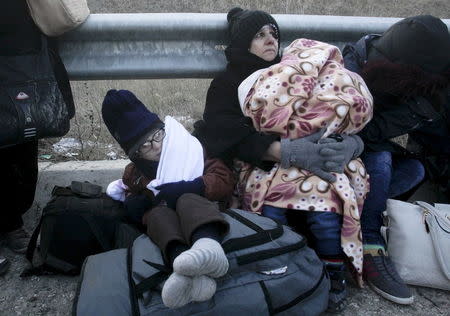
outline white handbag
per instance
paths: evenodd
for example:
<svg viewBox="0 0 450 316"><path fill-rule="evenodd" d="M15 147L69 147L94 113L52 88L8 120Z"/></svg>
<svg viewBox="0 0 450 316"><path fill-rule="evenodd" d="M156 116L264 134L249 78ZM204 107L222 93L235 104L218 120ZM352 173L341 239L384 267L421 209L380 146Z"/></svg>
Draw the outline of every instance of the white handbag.
<svg viewBox="0 0 450 316"><path fill-rule="evenodd" d="M408 284L450 290L450 204L437 204L433 206L427 203L418 201L413 204L397 200L389 199L387 203L387 226L382 228L382 233L387 241L388 253L396 267L401 278Z"/></svg>
<svg viewBox="0 0 450 316"><path fill-rule="evenodd" d="M86 0L27 0L30 13L35 23L45 35L49 36L58 36L78 26L86 20L90 13Z"/></svg>

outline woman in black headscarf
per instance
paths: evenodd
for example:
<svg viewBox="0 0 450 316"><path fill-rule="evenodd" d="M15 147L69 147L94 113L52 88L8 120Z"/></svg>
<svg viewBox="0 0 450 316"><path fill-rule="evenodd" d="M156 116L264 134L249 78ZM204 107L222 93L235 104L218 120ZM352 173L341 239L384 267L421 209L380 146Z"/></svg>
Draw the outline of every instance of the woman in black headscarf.
<svg viewBox="0 0 450 316"><path fill-rule="evenodd" d="M331 173L343 168L348 162L345 157L352 156L354 152L359 152L359 143L350 137L346 138L339 144L334 141L317 143L321 136L321 132L305 137L281 142L278 135L267 134L259 132L254 128L251 118L244 116L239 103L238 94L238 87L248 76L260 69L267 68L281 61L279 52L280 38L280 31L277 23L271 15L262 11L243 10L239 8L234 8L229 11L227 16L230 41L225 53L228 62L226 70L217 75L212 82L207 94L206 104L202 120L195 123L195 135L203 144L209 156L214 157L220 157L231 165L234 159L240 160L265 170L270 170L276 162L281 162L283 166L289 167L293 166L311 171L316 175L329 182L335 182L335 177ZM342 259L339 257L336 271L333 276L336 286L330 293L330 303L337 309L341 308L345 293L345 282ZM333 232L338 232L329 238L337 241L335 244L340 257L342 250L339 243L340 223L330 220L328 226L333 228ZM273 218L277 218L276 210L269 212L262 214ZM332 150L336 154L325 156L320 154L324 150ZM326 235L323 230L321 225L319 234ZM319 224L325 224L324 220ZM327 230L329 235L331 230ZM334 265L330 264L327 268Z"/></svg>

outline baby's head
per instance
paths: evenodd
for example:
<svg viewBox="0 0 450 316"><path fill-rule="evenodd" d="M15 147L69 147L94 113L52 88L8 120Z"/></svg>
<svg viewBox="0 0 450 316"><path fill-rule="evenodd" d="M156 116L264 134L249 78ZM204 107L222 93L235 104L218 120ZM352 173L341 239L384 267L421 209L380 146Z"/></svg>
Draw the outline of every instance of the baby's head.
<svg viewBox="0 0 450 316"><path fill-rule="evenodd" d="M131 160L138 160L159 161L161 153L163 141L165 135L164 124L155 113L150 112L140 100L131 92L127 90L111 90L107 92L102 105L102 113L103 119L107 127L111 134L116 140Z"/></svg>

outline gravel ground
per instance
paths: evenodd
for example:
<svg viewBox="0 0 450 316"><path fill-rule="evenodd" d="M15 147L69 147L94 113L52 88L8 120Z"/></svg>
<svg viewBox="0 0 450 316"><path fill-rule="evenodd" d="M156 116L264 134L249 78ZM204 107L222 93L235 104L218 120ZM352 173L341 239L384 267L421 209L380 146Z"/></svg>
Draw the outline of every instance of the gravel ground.
<svg viewBox="0 0 450 316"><path fill-rule="evenodd" d="M2 254L12 262L8 273L0 278L0 316L25 315L70 315L78 278L62 276L35 276L24 279L20 278L21 271L28 266L25 258L15 254L8 250L3 250ZM415 301L411 306L403 306L392 303L380 297L368 288L359 289L350 283L348 305L344 312L336 315L354 316L359 315L412 315L416 316L431 315L439 315L450 316L450 292L425 288L414 287Z"/></svg>

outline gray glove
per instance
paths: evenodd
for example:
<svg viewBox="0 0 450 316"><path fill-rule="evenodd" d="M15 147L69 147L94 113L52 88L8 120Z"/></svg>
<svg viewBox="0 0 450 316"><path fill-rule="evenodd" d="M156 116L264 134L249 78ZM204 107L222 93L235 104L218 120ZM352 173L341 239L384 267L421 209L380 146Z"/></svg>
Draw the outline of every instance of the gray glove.
<svg viewBox="0 0 450 316"><path fill-rule="evenodd" d="M350 161L359 157L364 149L364 144L362 140L359 136L355 135L351 135L341 134L339 138L343 139L339 142L344 146L342 150L338 153L344 156L344 164L335 163L334 161L329 161L325 162L325 169L339 173L343 173L345 167ZM326 138L319 140L319 144L332 144L336 142L336 138ZM335 154L335 151L331 151L327 149L325 149L320 152L322 156L330 156Z"/></svg>
<svg viewBox="0 0 450 316"><path fill-rule="evenodd" d="M293 166L308 170L326 181L335 182L337 178L329 172L337 172L342 169L343 169L345 156L342 154L344 150L344 144L332 139L332 141L321 144L317 143L326 130L321 130L321 131L306 137L293 140L287 139L281 139L281 167L286 168Z"/></svg>

